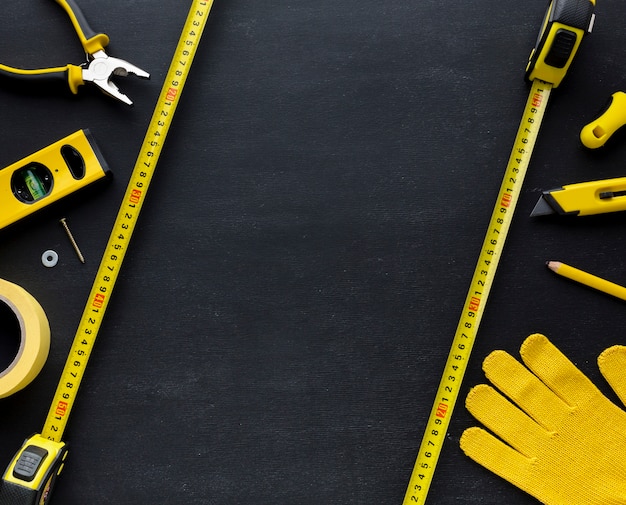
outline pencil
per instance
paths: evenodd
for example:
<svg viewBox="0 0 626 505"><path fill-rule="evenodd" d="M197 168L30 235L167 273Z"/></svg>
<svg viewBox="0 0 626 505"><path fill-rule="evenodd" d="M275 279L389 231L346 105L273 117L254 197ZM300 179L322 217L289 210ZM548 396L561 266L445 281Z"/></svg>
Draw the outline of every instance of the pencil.
<svg viewBox="0 0 626 505"><path fill-rule="evenodd" d="M624 300L626 300L626 287L619 285L583 271L560 262L556 261L549 261L546 266L557 274L587 286Z"/></svg>

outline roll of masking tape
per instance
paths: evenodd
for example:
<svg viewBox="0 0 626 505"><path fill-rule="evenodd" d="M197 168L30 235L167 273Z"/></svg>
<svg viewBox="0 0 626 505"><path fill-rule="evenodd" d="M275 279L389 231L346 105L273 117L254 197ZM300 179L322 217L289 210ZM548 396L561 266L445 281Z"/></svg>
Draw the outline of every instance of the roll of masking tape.
<svg viewBox="0 0 626 505"><path fill-rule="evenodd" d="M6 397L22 389L32 381L41 370L47 358L50 345L50 327L46 316L41 306L34 297L21 287L5 280L0 279L0 338L2 338L2 358L0 374L0 398Z"/></svg>

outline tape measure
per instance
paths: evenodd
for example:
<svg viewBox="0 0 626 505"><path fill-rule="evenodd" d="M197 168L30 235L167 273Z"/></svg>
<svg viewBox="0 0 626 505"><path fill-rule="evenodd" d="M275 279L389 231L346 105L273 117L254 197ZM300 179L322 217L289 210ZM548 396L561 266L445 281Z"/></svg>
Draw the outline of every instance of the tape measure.
<svg viewBox="0 0 626 505"><path fill-rule="evenodd" d="M402 505L423 504L426 500L468 363L506 239L548 102L551 90L559 85L569 68L583 36L590 31L593 24L595 0L554 0L549 5L537 43L530 56L525 76L532 82L530 91L495 205L490 220L443 373L427 423L416 461Z"/></svg>
<svg viewBox="0 0 626 505"><path fill-rule="evenodd" d="M46 505L55 481L62 470L67 453L66 444L61 440L82 379L125 255L142 207L176 108L214 0L194 0L192 4L135 165L82 316L41 434L37 434L27 439L12 461L4 474L0 489L0 505L33 504Z"/></svg>

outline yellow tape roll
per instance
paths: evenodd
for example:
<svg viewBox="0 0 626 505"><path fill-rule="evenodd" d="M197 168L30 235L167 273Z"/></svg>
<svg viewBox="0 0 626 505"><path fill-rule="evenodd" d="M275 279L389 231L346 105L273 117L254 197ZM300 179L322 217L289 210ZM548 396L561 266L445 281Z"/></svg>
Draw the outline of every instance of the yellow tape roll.
<svg viewBox="0 0 626 505"><path fill-rule="evenodd" d="M4 303L14 314L19 325L20 333L19 347L14 359L5 370L0 371L0 398L6 397L22 389L32 381L41 370L47 358L50 345L50 327L46 316L41 306L34 297L21 287L5 280L0 279L0 302Z"/></svg>

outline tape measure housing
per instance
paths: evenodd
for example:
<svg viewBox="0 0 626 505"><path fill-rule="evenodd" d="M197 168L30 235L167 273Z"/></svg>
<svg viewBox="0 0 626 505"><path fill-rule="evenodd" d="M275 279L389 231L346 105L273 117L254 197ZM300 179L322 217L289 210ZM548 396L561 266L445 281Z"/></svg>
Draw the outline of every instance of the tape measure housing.
<svg viewBox="0 0 626 505"><path fill-rule="evenodd" d="M67 453L62 438L110 299L160 155L213 3L213 0L194 0L191 6L140 150L109 238L60 379L41 433L33 436L26 441L10 465L0 485L0 505L46 505L56 478L63 468L63 462ZM25 453L27 458L37 458L44 453L54 453L50 459L45 458L46 466L35 467L33 478L21 472L14 472Z"/></svg>
<svg viewBox="0 0 626 505"><path fill-rule="evenodd" d="M425 504L435 470L447 433L453 411L458 399L458 395L494 279L531 157L552 89L557 87L567 72L585 34L591 30L593 24L595 0L554 0L550 4L544 19L537 44L531 53L525 76L532 84L499 192L492 214L448 356L402 505Z"/></svg>
<svg viewBox="0 0 626 505"><path fill-rule="evenodd" d="M593 25L595 0L555 0L549 5L535 48L531 51L525 77L530 81L537 79L553 84L554 89L558 87L569 69L585 34L591 32Z"/></svg>
<svg viewBox="0 0 626 505"><path fill-rule="evenodd" d="M41 505L46 503L56 480L61 472L68 453L67 444L48 440L41 436L36 434L26 440L11 462L4 474L2 485L3 498L7 498L11 504L36 505Z"/></svg>

